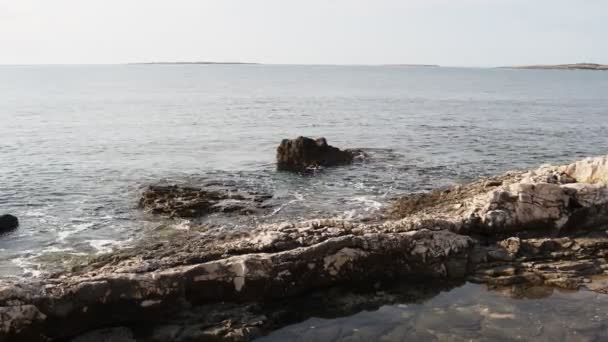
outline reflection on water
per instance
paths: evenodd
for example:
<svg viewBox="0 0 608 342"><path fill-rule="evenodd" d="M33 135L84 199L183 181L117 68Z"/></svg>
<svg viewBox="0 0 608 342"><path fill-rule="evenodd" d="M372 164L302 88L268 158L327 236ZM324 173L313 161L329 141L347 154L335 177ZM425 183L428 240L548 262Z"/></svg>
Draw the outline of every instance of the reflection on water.
<svg viewBox="0 0 608 342"><path fill-rule="evenodd" d="M466 284L442 293L423 303L384 305L372 311L363 311L346 317L334 318L310 318L302 322L282 328L258 340L262 342L279 341L478 341L608 341L608 296L588 291L560 291L545 287L511 288L491 292L481 285Z"/></svg>

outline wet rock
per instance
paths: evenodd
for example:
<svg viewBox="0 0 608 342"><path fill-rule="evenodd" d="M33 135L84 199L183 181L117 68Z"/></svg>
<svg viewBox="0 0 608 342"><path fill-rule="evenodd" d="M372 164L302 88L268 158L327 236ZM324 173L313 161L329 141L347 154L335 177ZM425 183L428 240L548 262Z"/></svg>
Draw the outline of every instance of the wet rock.
<svg viewBox="0 0 608 342"><path fill-rule="evenodd" d="M478 269L477 273L480 274L487 276L512 276L516 274L517 273L517 269L513 266L509 265L503 265L495 267L479 270Z"/></svg>
<svg viewBox="0 0 608 342"><path fill-rule="evenodd" d="M361 151L345 150L341 150L335 147L328 145L325 138L312 139L302 136L292 140L284 139L277 149L277 169L281 170L297 172L305 172L317 168L350 164Z"/></svg>
<svg viewBox="0 0 608 342"><path fill-rule="evenodd" d="M514 255L503 249L498 248L496 249L492 249L488 251L487 252L487 259L491 261L513 261L515 257L514 256Z"/></svg>
<svg viewBox="0 0 608 342"><path fill-rule="evenodd" d="M505 286L524 283L540 285L541 284L569 289L574 289L593 281L587 277L602 274L608 269L608 262L605 257L605 253L608 248L608 235L592 231L586 234L570 237L548 238L534 238L524 239L513 237L500 241L494 246L485 247L487 255L502 250L504 254L514 256L511 260L505 259L496 264L496 259L489 257L485 260L480 260L476 265L476 272L471 280L496 286ZM509 274L505 274L504 269L509 270Z"/></svg>
<svg viewBox="0 0 608 342"><path fill-rule="evenodd" d="M19 226L19 223L18 218L10 214L0 215L0 233L3 233L11 231L15 229Z"/></svg>
<svg viewBox="0 0 608 342"><path fill-rule="evenodd" d="M99 257L77 271L27 282L0 281L0 339L25 339L34 341L69 337L81 331L138 322L157 322L172 314L215 303L273 303L279 299L290 303L312 291L342 284L349 285L390 281L394 279L431 280L470 279L495 288L549 285L569 289L585 286L599 292L605 291L605 286L594 285L594 280L608 271L608 236L605 225L608 221L608 162L603 157L561 166L545 166L529 172L510 172L502 176L423 194L407 196L396 204L393 218L383 222L354 222L331 219L263 225L242 233L183 232L170 239ZM264 203L263 197L245 192L235 193L220 189L167 186L154 188L144 195L141 206L151 211L172 216L195 216L217 211L220 203L228 203L223 211L241 211L240 204ZM265 332L276 320L255 308L240 312L244 305L211 307L195 316L210 318L161 333L182 335L184 340L206 338L244 340ZM415 335L438 338L454 338L431 316L424 331L417 331ZM471 322L465 316L457 334L465 336L487 319L501 320L498 316L483 316Z"/></svg>
<svg viewBox="0 0 608 342"><path fill-rule="evenodd" d="M569 277L558 277L560 278L547 279L545 282L546 285L551 286L555 286L560 288L569 289L578 289L582 284L582 279L580 279Z"/></svg>
<svg viewBox="0 0 608 342"><path fill-rule="evenodd" d="M253 193L223 186L192 187L188 186L168 185L150 185L143 193L138 205L145 210L155 214L167 215L171 217L192 218L199 217L218 212L227 213L234 213L244 215L251 214L268 207L265 202L273 196L265 194Z"/></svg>

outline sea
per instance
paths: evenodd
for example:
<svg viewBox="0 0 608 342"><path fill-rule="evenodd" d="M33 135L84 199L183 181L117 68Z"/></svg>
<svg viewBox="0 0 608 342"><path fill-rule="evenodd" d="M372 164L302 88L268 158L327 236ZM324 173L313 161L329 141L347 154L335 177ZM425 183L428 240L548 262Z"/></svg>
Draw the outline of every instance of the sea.
<svg viewBox="0 0 608 342"><path fill-rule="evenodd" d="M161 225L167 229L185 229L194 224L229 230L247 230L259 224L330 217L359 220L379 214L399 195L424 191L516 169L530 169L545 163L567 163L584 157L608 154L608 72L577 70L528 70L501 68L466 68L401 66L138 64L126 65L46 65L0 66L0 213L17 215L21 225L16 231L0 236L0 278L34 278L69 267L72 262L136 244ZM274 210L245 218L214 215L198 221L172 220L142 212L136 204L144 187L161 182L193 185L217 181L271 194ZM370 156L366 161L344 167L328 168L306 176L276 171L275 150L282 139L300 136L325 137L329 144L342 148L361 148ZM288 335L299 331L298 327L281 333Z"/></svg>

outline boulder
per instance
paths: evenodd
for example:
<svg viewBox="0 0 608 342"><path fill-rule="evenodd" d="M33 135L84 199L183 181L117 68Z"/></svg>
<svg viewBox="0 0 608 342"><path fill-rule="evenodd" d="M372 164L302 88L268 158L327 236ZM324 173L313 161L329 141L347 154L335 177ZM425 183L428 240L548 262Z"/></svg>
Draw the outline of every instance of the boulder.
<svg viewBox="0 0 608 342"><path fill-rule="evenodd" d="M325 138L313 139L301 136L293 140L287 139L283 140L277 149L277 168L281 170L297 172L306 172L321 167L344 165L352 163L356 156L361 151L344 150L328 145Z"/></svg>
<svg viewBox="0 0 608 342"><path fill-rule="evenodd" d="M0 215L0 233L8 232L13 230L17 228L19 224L18 218L10 214Z"/></svg>

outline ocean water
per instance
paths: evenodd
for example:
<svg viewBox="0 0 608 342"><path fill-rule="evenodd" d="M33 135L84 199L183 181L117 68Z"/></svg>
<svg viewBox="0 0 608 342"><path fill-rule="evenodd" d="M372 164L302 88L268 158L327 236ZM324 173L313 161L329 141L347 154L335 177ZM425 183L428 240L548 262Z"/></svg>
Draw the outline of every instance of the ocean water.
<svg viewBox="0 0 608 342"><path fill-rule="evenodd" d="M276 210L262 215L244 218L211 217L202 223L227 229L247 229L260 222L326 217L363 218L375 214L399 194L422 191L508 170L531 168L543 163L562 163L608 152L608 72L578 71L398 67L386 66L192 65L102 65L98 66L0 66L0 212L18 216L22 226L16 231L0 237L0 277L37 275L64 267L83 258L133 244L161 225L180 228L189 222L171 221L140 212L136 206L142 187L161 181L184 183L220 181L271 193ZM300 135L327 137L329 144L344 148L364 148L372 157L365 163L325 170L310 178L274 171L275 150L281 139Z"/></svg>

